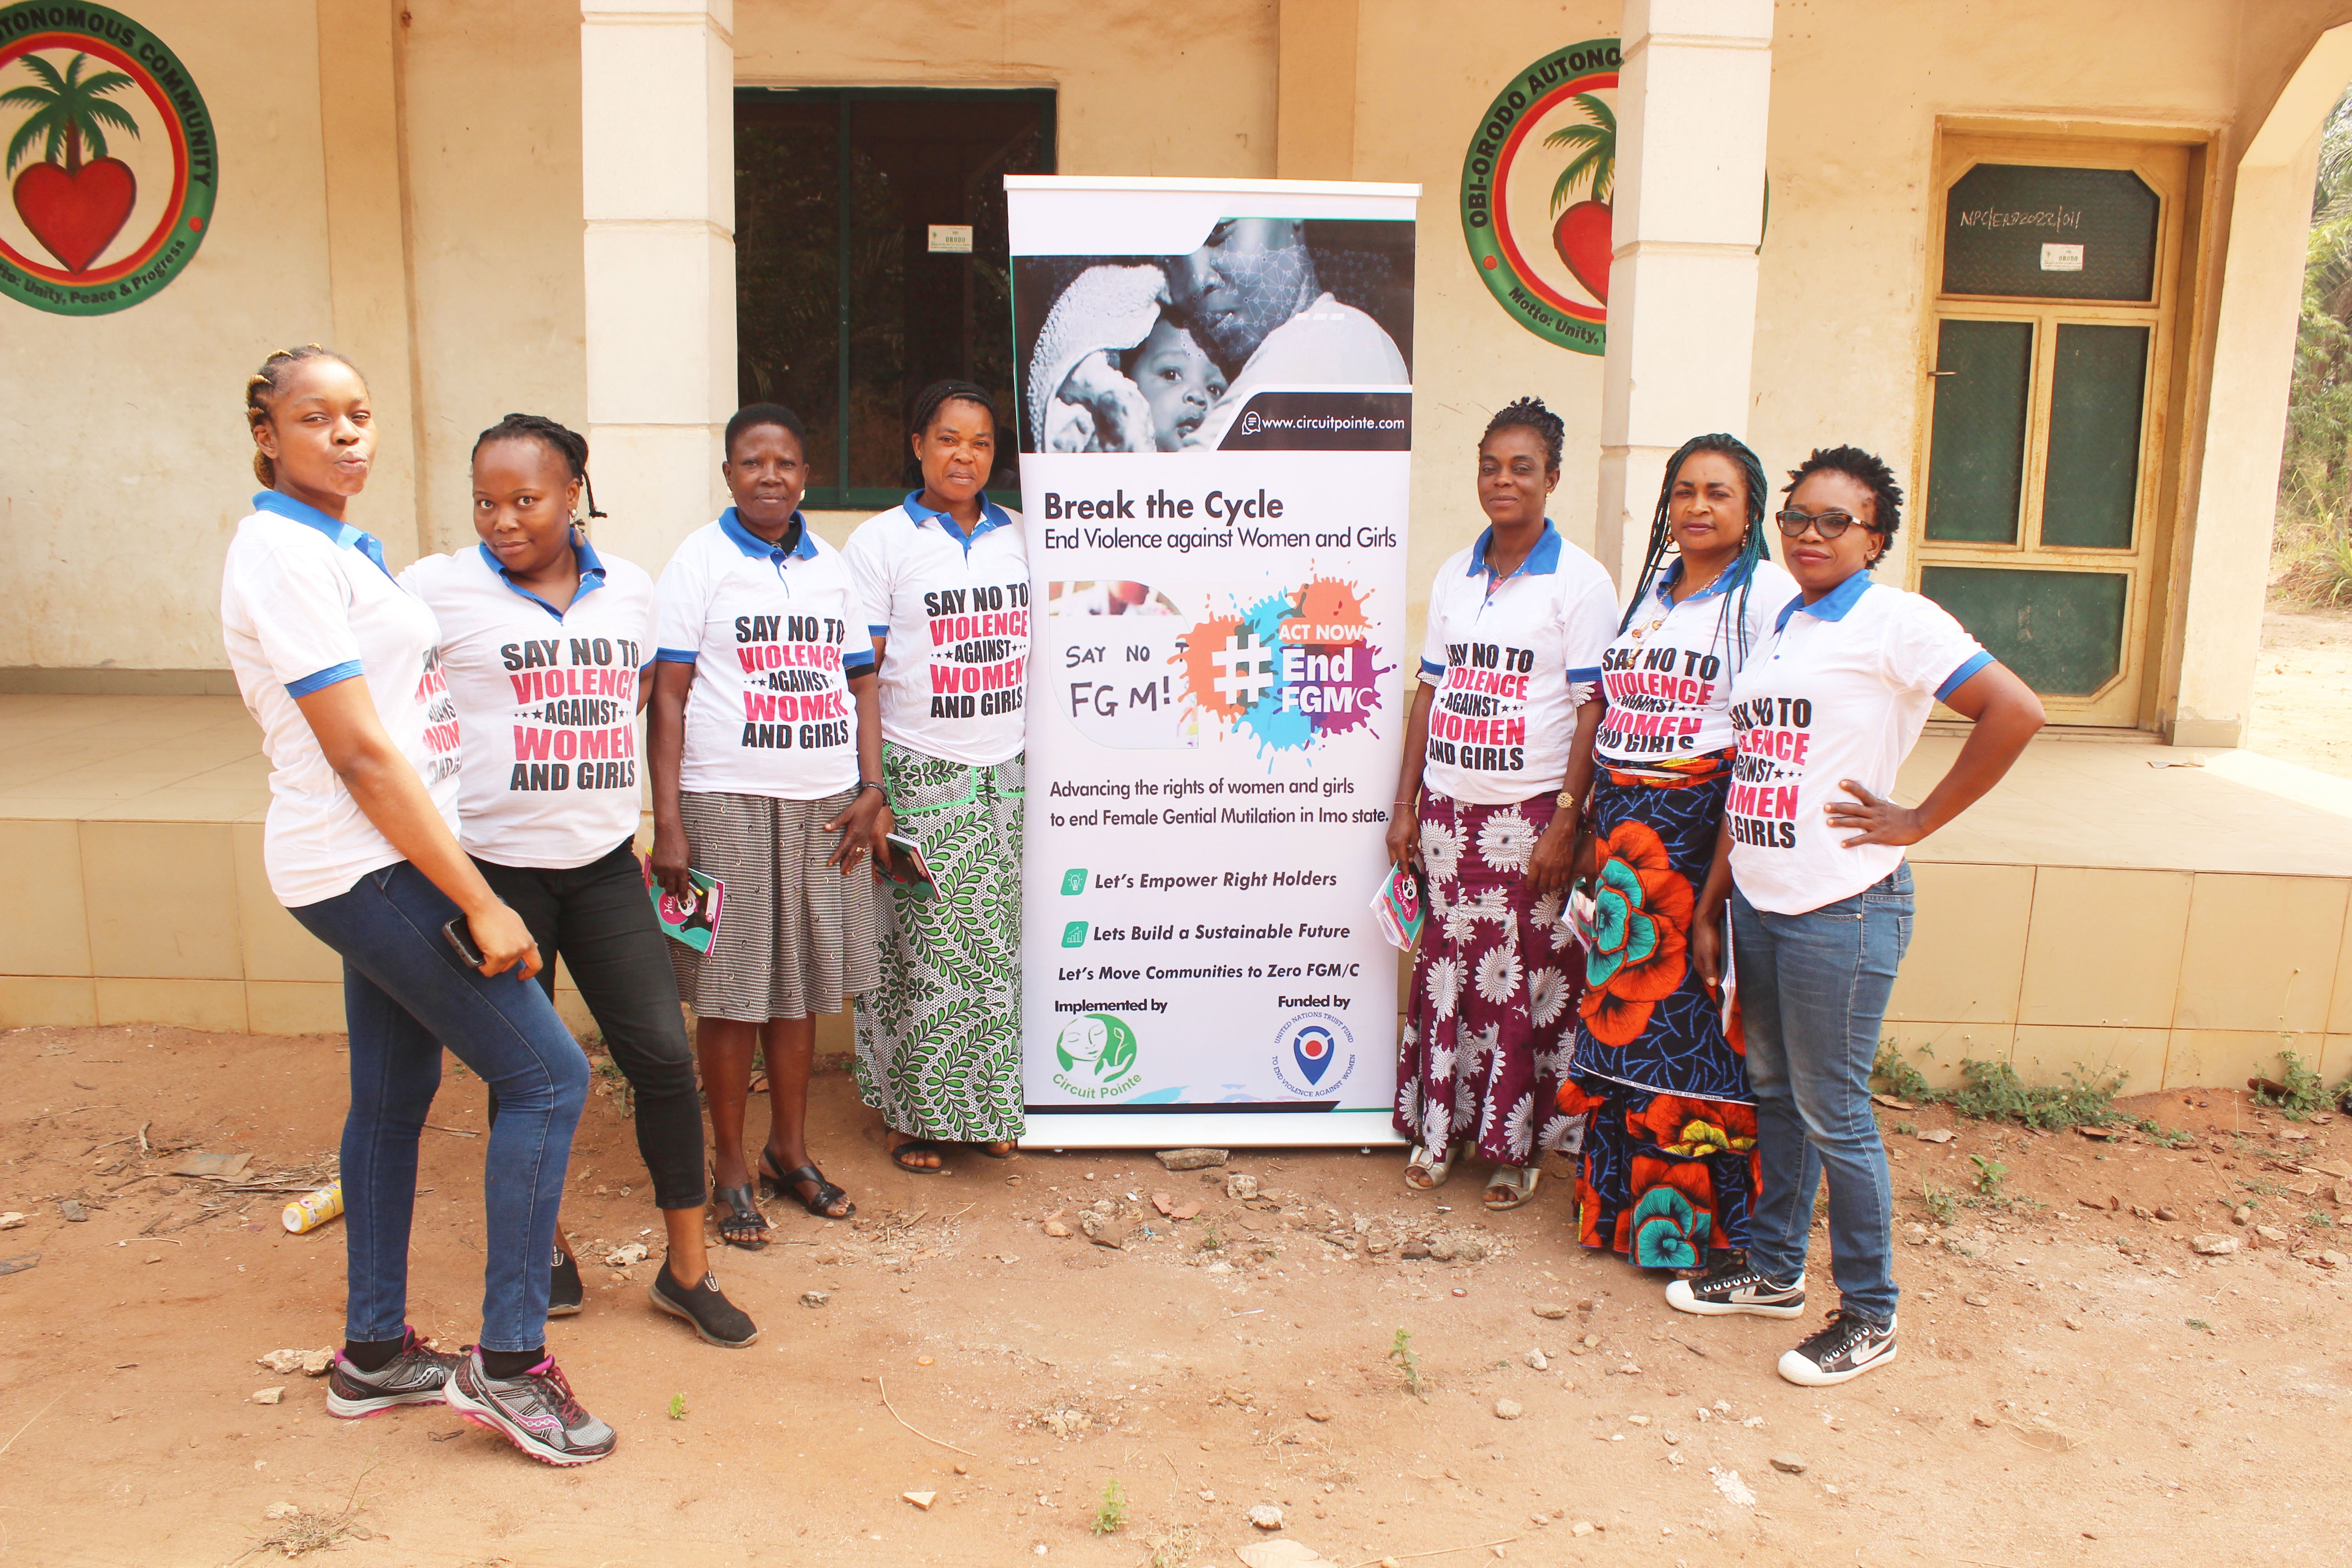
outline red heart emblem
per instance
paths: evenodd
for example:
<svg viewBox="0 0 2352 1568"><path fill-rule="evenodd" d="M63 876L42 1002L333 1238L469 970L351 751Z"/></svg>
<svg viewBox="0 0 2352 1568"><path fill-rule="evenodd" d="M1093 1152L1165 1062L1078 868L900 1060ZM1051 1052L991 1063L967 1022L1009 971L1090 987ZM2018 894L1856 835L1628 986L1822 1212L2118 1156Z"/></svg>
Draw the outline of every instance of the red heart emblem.
<svg viewBox="0 0 2352 1568"><path fill-rule="evenodd" d="M1563 212L1555 226L1553 238L1556 251L1575 277L1605 307L1613 247L1612 206L1600 202L1589 200L1578 203Z"/></svg>
<svg viewBox="0 0 2352 1568"><path fill-rule="evenodd" d="M59 165L45 162L33 163L17 179L12 188L16 208L28 229L70 274L85 271L119 233L132 211L137 185L131 169L121 160L109 157L91 161L71 174Z"/></svg>

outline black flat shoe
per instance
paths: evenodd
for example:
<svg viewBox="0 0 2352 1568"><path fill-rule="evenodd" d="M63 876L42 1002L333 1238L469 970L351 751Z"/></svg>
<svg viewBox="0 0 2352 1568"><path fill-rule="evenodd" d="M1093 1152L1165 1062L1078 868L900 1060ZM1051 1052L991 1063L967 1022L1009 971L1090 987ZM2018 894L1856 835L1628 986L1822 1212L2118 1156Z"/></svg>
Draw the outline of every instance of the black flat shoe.
<svg viewBox="0 0 2352 1568"><path fill-rule="evenodd" d="M583 1310L585 1296L583 1282L576 1260L559 1249L554 1251L551 1261L548 1316L552 1317L574 1315Z"/></svg>
<svg viewBox="0 0 2352 1568"><path fill-rule="evenodd" d="M764 1249L768 1245L769 1226L754 1201L751 1184L728 1188L713 1184L715 1198L721 1210L719 1222L719 1237L725 1244L753 1251Z"/></svg>
<svg viewBox="0 0 2352 1568"><path fill-rule="evenodd" d="M770 1158L763 1150L757 1167L761 1195L797 1201L813 1216L831 1220L848 1219L857 1213L844 1189L829 1182L813 1162L780 1175L774 1173ZM816 1190L805 1196L796 1189L801 1183L811 1183ZM835 1205L844 1205L838 1213L832 1212Z"/></svg>
<svg viewBox="0 0 2352 1568"><path fill-rule="evenodd" d="M746 1348L756 1341L760 1331L750 1317L731 1303L720 1289L714 1273L706 1272L700 1282L691 1288L677 1284L665 1261L649 1289L649 1300L656 1310L687 1321L706 1342L726 1349Z"/></svg>

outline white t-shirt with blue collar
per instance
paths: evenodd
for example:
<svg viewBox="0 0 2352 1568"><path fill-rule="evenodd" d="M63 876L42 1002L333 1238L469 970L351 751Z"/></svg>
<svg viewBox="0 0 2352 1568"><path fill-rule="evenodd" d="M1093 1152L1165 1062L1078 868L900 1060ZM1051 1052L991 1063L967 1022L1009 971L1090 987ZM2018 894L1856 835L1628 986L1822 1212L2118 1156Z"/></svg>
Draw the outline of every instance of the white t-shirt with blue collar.
<svg viewBox="0 0 2352 1568"><path fill-rule="evenodd" d="M296 700L350 679L362 678L390 740L418 773L453 835L458 827L460 728L436 655L440 631L432 610L396 583L383 564L382 543L365 531L276 491L263 491L238 527L224 563L221 609L225 647L245 703L260 726L272 768L263 856L272 892L289 909L341 896L362 876L404 858L364 815L328 761Z"/></svg>
<svg viewBox="0 0 2352 1568"><path fill-rule="evenodd" d="M872 671L875 663L863 612L841 553L814 535L796 511L786 535L793 547L771 543L743 527L733 507L680 543L657 583L656 661L695 666L687 704L681 790L813 801L847 791L859 782L856 711L846 678Z"/></svg>
<svg viewBox="0 0 2352 1568"><path fill-rule="evenodd" d="M1729 691L1738 672L1764 642L1780 610L1798 593L1792 577L1767 556L1749 562L1735 561L1712 583L1675 604L1671 590L1681 579L1685 563L1677 559L1657 578L1603 654L1601 684L1607 704L1595 741L1596 755L1633 766L1716 752L1733 745L1735 731L1729 718Z"/></svg>
<svg viewBox="0 0 2352 1568"><path fill-rule="evenodd" d="M982 519L968 536L953 517L922 505L919 492L859 525L843 552L861 603L867 633L887 640L879 679L881 732L887 741L924 754L974 766L992 766L1022 752L1025 741L1024 698L1031 634L1028 570L1020 515L981 497Z"/></svg>
<svg viewBox="0 0 2352 1568"><path fill-rule="evenodd" d="M1517 570L1497 582L1486 561L1493 529L1441 565L1432 585L1421 680L1434 689L1423 780L1430 790L1472 805L1507 805L1559 791L1565 778L1579 708L1600 676L1602 653L1615 632L1618 618L1615 585L1595 559L1564 540L1548 519L1541 535Z"/></svg>
<svg viewBox="0 0 2352 1568"><path fill-rule="evenodd" d="M1830 804L1856 799L1840 785L1849 778L1880 797L1891 796L1900 765L1913 749L1932 708L1993 659L1947 610L1922 595L1878 584L1860 571L1811 605L1794 597L1776 613L1773 631L1740 672L1729 697L1738 748L1727 806L1734 882L1756 909L1784 914L1801 914L1855 896L1891 874L1905 859L1900 846L1843 847L1854 832L1832 826L1825 814Z"/></svg>
<svg viewBox="0 0 2352 1568"><path fill-rule="evenodd" d="M460 841L469 853L501 866L566 870L589 864L634 837L640 816L642 768L636 717L641 668L652 661L655 632L653 581L642 568L582 542L574 546L582 581L563 610L515 583L486 545L419 559L402 573L399 582L433 609L441 628L442 666L460 722L466 758L460 798Z"/></svg>

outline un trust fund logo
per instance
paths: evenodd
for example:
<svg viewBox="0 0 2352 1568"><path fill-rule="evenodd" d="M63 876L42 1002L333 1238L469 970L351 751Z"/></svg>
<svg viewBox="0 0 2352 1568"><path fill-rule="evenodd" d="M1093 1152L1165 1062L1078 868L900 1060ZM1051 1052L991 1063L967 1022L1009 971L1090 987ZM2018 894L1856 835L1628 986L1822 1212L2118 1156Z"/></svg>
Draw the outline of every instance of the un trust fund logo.
<svg viewBox="0 0 2352 1568"><path fill-rule="evenodd" d="M1344 1021L1328 1012L1310 1011L1293 1015L1279 1026L1272 1065L1276 1079L1285 1090L1302 1099L1332 1099L1350 1079L1358 1062L1351 1034Z"/></svg>
<svg viewBox="0 0 2352 1568"><path fill-rule="evenodd" d="M1055 1057L1059 1068L1053 1076L1055 1086L1074 1098L1085 1100L1113 1100L1139 1087L1142 1079L1137 1068L1139 1043L1135 1031L1123 1018L1108 1013L1092 1013L1074 1018L1063 1027L1055 1041Z"/></svg>
<svg viewBox="0 0 2352 1568"><path fill-rule="evenodd" d="M167 46L137 21L99 5L27 2L0 5L0 129L10 201L0 208L0 293L38 309L67 315L105 314L139 303L169 283L192 260L209 228L219 175L214 128L197 85Z"/></svg>

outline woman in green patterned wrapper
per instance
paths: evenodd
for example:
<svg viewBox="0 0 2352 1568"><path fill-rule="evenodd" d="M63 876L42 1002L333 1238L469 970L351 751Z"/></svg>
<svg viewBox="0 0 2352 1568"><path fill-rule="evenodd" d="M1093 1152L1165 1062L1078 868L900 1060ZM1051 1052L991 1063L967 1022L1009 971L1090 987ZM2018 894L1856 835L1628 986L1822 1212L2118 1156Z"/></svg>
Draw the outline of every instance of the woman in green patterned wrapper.
<svg viewBox="0 0 2352 1568"><path fill-rule="evenodd" d="M881 986L856 998L856 1070L864 1100L884 1115L893 1161L916 1174L943 1172L943 1145L971 1144L994 1158L1008 1156L1024 1131L1018 979L1025 682L1030 637L1028 572L1020 520L982 493L997 460L997 416L991 395L969 382L939 381L917 397L908 433L921 483L902 503L861 523L845 551L879 660L885 781L900 833L918 840L937 890L928 900L892 882L880 894Z"/></svg>

